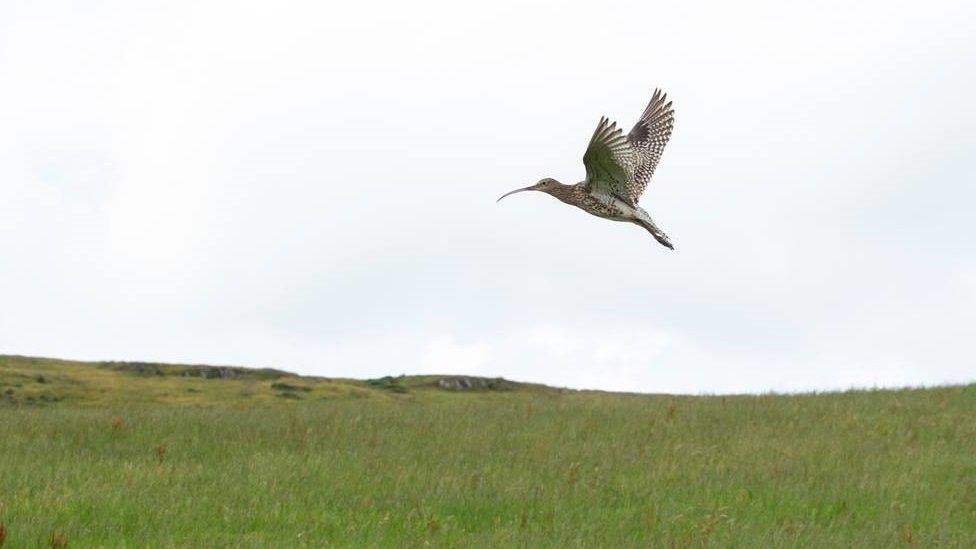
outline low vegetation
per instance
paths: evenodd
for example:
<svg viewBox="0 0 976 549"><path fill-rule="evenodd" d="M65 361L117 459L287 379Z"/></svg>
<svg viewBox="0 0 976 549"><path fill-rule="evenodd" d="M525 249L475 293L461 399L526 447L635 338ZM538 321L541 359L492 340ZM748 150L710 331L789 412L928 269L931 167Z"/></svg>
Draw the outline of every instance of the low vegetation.
<svg viewBox="0 0 976 549"><path fill-rule="evenodd" d="M9 547L59 546L204 547L375 546L379 545L668 547L743 546L893 547L902 545L976 547L976 385L927 389L822 394L701 397L580 392L477 378L460 383L457 376L392 377L369 381L299 377L281 371L133 363L86 363L0 355L0 544Z"/></svg>

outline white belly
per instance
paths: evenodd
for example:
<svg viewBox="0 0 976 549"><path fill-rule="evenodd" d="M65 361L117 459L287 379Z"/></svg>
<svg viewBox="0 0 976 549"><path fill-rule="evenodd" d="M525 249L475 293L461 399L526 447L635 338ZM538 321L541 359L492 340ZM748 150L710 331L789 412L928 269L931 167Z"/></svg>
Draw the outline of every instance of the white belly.
<svg viewBox="0 0 976 549"><path fill-rule="evenodd" d="M579 205L580 208L596 216L607 219L617 221L633 221L637 215L636 209L623 201L613 196L600 193L594 193L590 195L590 199Z"/></svg>

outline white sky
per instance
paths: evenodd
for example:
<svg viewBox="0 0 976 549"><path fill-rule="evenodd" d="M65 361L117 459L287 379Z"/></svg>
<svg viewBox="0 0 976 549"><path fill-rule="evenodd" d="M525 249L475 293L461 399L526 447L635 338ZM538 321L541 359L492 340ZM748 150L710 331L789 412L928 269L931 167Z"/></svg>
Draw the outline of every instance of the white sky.
<svg viewBox="0 0 976 549"><path fill-rule="evenodd" d="M110 1L67 2L5 0L0 12L0 352L85 359L131 359L269 366L318 375L364 377L404 373L471 373L575 387L654 392L732 392L976 381L976 243L973 211L976 195L976 5L970 2L522 2ZM583 178L582 152L601 114L630 126L658 85L676 102L676 130L642 204L679 247L671 254L638 227L598 219L540 194L520 194L495 205L496 196L550 175L570 184Z"/></svg>

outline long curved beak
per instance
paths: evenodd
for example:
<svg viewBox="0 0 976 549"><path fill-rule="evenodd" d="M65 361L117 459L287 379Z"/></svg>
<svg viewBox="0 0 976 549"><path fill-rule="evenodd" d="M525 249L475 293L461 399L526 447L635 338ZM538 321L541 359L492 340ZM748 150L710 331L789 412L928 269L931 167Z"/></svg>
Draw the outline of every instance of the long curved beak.
<svg viewBox="0 0 976 549"><path fill-rule="evenodd" d="M534 186L530 186L528 187L522 188L511 191L503 195L496 200L496 203L500 201L501 199L513 194L520 192L532 190Z"/></svg>

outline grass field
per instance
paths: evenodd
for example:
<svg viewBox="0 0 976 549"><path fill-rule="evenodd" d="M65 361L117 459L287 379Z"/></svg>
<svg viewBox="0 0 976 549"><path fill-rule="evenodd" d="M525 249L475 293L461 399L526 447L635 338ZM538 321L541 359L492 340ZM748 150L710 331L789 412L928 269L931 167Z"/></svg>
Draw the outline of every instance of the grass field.
<svg viewBox="0 0 976 549"><path fill-rule="evenodd" d="M440 389L436 377L383 379L372 382L302 378L280 372L114 363L84 363L0 356L0 531L8 548L60 545L126 547L452 546L749 547L892 547L901 545L976 547L976 385L932 389L779 396L692 397L575 392L517 383L466 391Z"/></svg>

